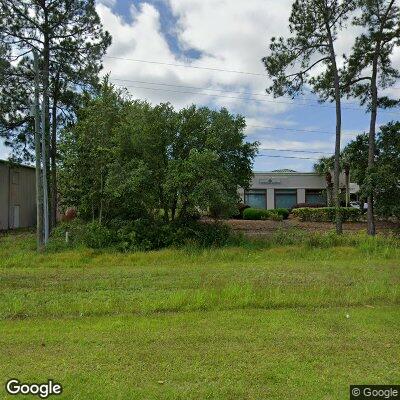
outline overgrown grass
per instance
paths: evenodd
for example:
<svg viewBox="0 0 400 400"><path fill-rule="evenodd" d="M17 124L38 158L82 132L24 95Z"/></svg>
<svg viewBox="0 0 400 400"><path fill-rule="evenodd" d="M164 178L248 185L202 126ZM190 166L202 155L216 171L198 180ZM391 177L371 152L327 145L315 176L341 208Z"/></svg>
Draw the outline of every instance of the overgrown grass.
<svg viewBox="0 0 400 400"><path fill-rule="evenodd" d="M33 234L24 234L0 237L0 378L17 377L32 380L54 378L65 384L64 397L78 399L240 399L282 399L295 390L299 399L338 399L348 397L348 386L353 383L396 383L400 377L398 366L400 334L400 296L399 243L397 238L369 238L362 236L323 234L307 235L299 231L279 232L267 241L236 237L229 246L205 250L195 247L147 252L123 253L110 250L99 251L82 248L36 254Z"/></svg>

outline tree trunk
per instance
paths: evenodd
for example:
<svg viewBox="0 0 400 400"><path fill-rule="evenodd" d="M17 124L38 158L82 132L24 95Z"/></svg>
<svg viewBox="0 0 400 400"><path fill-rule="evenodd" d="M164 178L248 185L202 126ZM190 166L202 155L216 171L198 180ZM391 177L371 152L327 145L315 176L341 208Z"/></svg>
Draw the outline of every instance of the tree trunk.
<svg viewBox="0 0 400 400"><path fill-rule="evenodd" d="M333 195L332 193L333 191L333 185L330 181L327 186L327 205L330 207L332 207L333 203L332 199Z"/></svg>
<svg viewBox="0 0 400 400"><path fill-rule="evenodd" d="M40 108L39 103L40 99L39 88L40 84L38 55L35 50L33 54L34 56L35 82L35 90L34 94L35 98L34 107L35 139L35 161L36 207L37 216L36 220L37 242L37 250L42 252L43 246L43 190L41 172L41 152L40 145L41 147L40 128Z"/></svg>
<svg viewBox="0 0 400 400"><path fill-rule="evenodd" d="M101 171L100 180L100 200L99 217L99 221L100 225L102 223L103 215L103 174Z"/></svg>
<svg viewBox="0 0 400 400"><path fill-rule="evenodd" d="M371 116L370 121L369 140L368 163L368 176L372 171L374 166L375 156L375 136L376 130L377 108L377 88L376 84L377 68L376 64L373 68L373 72L371 82ZM373 188L370 187L370 191L367 198L367 202L368 206L367 211L367 230L368 234L374 236L376 232L375 226Z"/></svg>
<svg viewBox="0 0 400 400"><path fill-rule="evenodd" d="M345 176L346 194L346 207L349 207L350 199L350 170L348 166L345 166Z"/></svg>
<svg viewBox="0 0 400 400"><path fill-rule="evenodd" d="M334 183L333 198L336 211L336 234L342 234L342 224L340 212L339 186L340 180L340 157L341 135L341 125L342 121L341 110L340 83L336 60L336 56L335 52L333 39L328 19L326 19L325 24L327 31L329 42L330 55L334 77L335 102L336 110L336 125L335 148L334 171Z"/></svg>
<svg viewBox="0 0 400 400"><path fill-rule="evenodd" d="M378 64L381 51L382 39L383 32L387 21L388 16L396 0L391 0L383 16L379 18L380 24L380 29L377 40L372 65L371 88L371 111L369 135L368 171L367 176L373 171L375 160L375 154L376 142L375 138L376 134L377 109L378 105L378 91L377 87L378 69ZM371 188L367 198L368 209L367 210L367 231L369 235L373 236L376 234L376 230L374 212L374 200L373 187Z"/></svg>
<svg viewBox="0 0 400 400"><path fill-rule="evenodd" d="M49 179L50 175L49 156L50 139L49 124L49 96L48 92L49 88L49 71L50 45L48 27L48 12L46 8L44 8L45 17L44 28L43 62L43 99L42 122L42 142L43 150L42 154L43 160L43 175L46 177L43 180L43 189L44 197L43 195L44 213L44 243L47 244L50 232L49 221L50 216L49 209L49 203L48 199L49 191Z"/></svg>
<svg viewBox="0 0 400 400"><path fill-rule="evenodd" d="M173 201L173 203L171 209L171 220L174 221L176 216L177 204L178 201L176 196Z"/></svg>
<svg viewBox="0 0 400 400"><path fill-rule="evenodd" d="M50 224L53 229L56 225L57 221L57 182L56 159L57 151L57 113L58 91L58 74L55 81L54 95L53 93L52 116L51 144L51 151L50 155L51 159L51 207L50 212L51 216L50 220Z"/></svg>

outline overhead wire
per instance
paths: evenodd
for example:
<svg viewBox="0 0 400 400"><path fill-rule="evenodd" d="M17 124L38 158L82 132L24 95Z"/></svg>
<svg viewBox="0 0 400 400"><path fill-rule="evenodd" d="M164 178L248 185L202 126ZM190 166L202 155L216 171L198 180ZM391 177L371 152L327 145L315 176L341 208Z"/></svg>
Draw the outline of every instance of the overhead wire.
<svg viewBox="0 0 400 400"><path fill-rule="evenodd" d="M258 99L247 97L228 96L189 91L174 90L162 88L155 88L140 86L124 85L120 85L120 87L125 88L131 88L147 90L154 91L160 91L173 93L190 94L206 96L211 97L222 98L226 98L240 100L247 102L250 101L261 102L265 102L277 104L285 104L303 107L315 107L330 108L334 108L334 106L327 105L321 104L310 104L291 102L282 101L278 100ZM342 107L342 109L361 111L365 112L365 109L358 107ZM381 110L387 113L395 114L399 114L398 113Z"/></svg>

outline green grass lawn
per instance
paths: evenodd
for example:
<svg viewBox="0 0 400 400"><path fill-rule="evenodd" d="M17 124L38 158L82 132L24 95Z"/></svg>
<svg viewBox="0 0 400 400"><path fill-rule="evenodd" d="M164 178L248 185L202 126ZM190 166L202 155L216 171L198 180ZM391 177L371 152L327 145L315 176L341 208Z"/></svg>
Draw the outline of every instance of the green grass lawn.
<svg viewBox="0 0 400 400"><path fill-rule="evenodd" d="M206 250L164 250L156 252L122 254L109 251L100 252L84 249L39 255L35 253L33 235L23 234L0 237L0 398L7 398L3 385L8 378L15 377L27 382L55 380L64 386L62 398L75 399L327 399L347 399L350 383L399 384L400 334L400 250L384 246L371 250L370 246L318 248L288 246L272 247L256 245Z"/></svg>

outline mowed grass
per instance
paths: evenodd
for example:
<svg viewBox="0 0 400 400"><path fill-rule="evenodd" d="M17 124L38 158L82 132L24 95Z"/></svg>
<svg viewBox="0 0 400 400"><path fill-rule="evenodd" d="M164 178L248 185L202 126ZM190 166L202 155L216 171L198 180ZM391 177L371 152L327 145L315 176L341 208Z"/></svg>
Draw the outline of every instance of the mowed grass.
<svg viewBox="0 0 400 400"><path fill-rule="evenodd" d="M12 376L28 382L55 379L64 385L63 399L346 399L350 384L361 383L399 383L400 335L400 249L391 247L363 245L349 247L313 248L309 246L265 246L258 244L207 250L187 249L128 254L82 249L36 255L33 235L24 234L0 237L0 385L0 396L6 397L3 383Z"/></svg>

